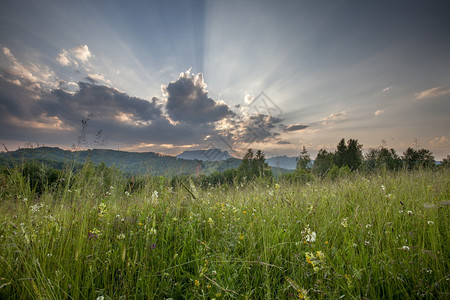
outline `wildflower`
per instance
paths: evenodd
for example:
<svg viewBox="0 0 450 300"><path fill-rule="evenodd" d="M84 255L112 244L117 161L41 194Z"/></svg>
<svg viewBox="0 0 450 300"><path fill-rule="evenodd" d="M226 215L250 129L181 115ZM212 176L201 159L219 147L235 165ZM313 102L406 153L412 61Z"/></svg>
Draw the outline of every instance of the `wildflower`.
<svg viewBox="0 0 450 300"><path fill-rule="evenodd" d="M194 281L195 286L199 286L199 281L197 280Z"/></svg>
<svg viewBox="0 0 450 300"><path fill-rule="evenodd" d="M325 254L321 251L316 251L316 254L318 258L322 261L326 260L325 259Z"/></svg>
<svg viewBox="0 0 450 300"><path fill-rule="evenodd" d="M128 197L130 197L130 193L127 191L126 190L124 194Z"/></svg>
<svg viewBox="0 0 450 300"><path fill-rule="evenodd" d="M276 190L280 189L280 185L279 184L275 184L275 188Z"/></svg>
<svg viewBox="0 0 450 300"><path fill-rule="evenodd" d="M151 199L153 203L157 203L156 202L158 199L158 191L155 190L152 194Z"/></svg>
<svg viewBox="0 0 450 300"><path fill-rule="evenodd" d="M142 226L143 224L144 223L140 222L139 221L138 226Z"/></svg>
<svg viewBox="0 0 450 300"><path fill-rule="evenodd" d="M370 242L368 241L366 241L364 242L366 246L370 245Z"/></svg>
<svg viewBox="0 0 450 300"><path fill-rule="evenodd" d="M368 229L373 225L370 224L368 224L364 227L366 227L366 229Z"/></svg>
<svg viewBox="0 0 450 300"><path fill-rule="evenodd" d="M341 224L344 228L348 227L348 220L347 222L348 218L343 218L341 222Z"/></svg>
<svg viewBox="0 0 450 300"><path fill-rule="evenodd" d="M220 292L215 295L217 298L221 297L221 292Z"/></svg>
<svg viewBox="0 0 450 300"><path fill-rule="evenodd" d="M100 296L95 299L97 300L104 300L104 296Z"/></svg>
<svg viewBox="0 0 450 300"><path fill-rule="evenodd" d="M212 285L211 287L211 284L207 284L209 285L205 286L209 289L211 289Z"/></svg>
<svg viewBox="0 0 450 300"><path fill-rule="evenodd" d="M305 256L307 263L311 264L315 272L319 271L321 266L325 263L325 254L321 251L316 251L316 255L313 255L315 254L311 252L307 252L306 251Z"/></svg>
<svg viewBox="0 0 450 300"><path fill-rule="evenodd" d="M243 211L243 214L247 214L247 212L245 211Z"/></svg>
<svg viewBox="0 0 450 300"><path fill-rule="evenodd" d="M326 246L329 242L327 241L325 241Z"/></svg>
<svg viewBox="0 0 450 300"><path fill-rule="evenodd" d="M122 233L116 236L118 237L115 237L119 240L124 240L125 239L125 235L126 234Z"/></svg>
<svg viewBox="0 0 450 300"><path fill-rule="evenodd" d="M426 222L430 225L434 225L434 222L430 220Z"/></svg>
<svg viewBox="0 0 450 300"><path fill-rule="evenodd" d="M94 228L91 230L89 230L88 237L91 239L95 238L94 239L98 238L101 234L100 230L96 229L98 228Z"/></svg>
<svg viewBox="0 0 450 300"><path fill-rule="evenodd" d="M151 245L151 249L155 249L156 247L156 243L152 243Z"/></svg>
<svg viewBox="0 0 450 300"><path fill-rule="evenodd" d="M156 235L157 234L157 230L156 229L152 227L149 231L150 235Z"/></svg>
<svg viewBox="0 0 450 300"><path fill-rule="evenodd" d="M412 214L413 216L413 212L409 210L408 209L407 214L411 216Z"/></svg>
<svg viewBox="0 0 450 300"><path fill-rule="evenodd" d="M401 210L397 211L401 214L403 213L403 210Z"/></svg>
<svg viewBox="0 0 450 300"><path fill-rule="evenodd" d="M298 296L299 299L303 299L308 300L310 299L308 295L308 291L302 288L297 290Z"/></svg>
<svg viewBox="0 0 450 300"><path fill-rule="evenodd" d="M386 189L384 185L381 185L381 188L384 192Z"/></svg>
<svg viewBox="0 0 450 300"><path fill-rule="evenodd" d="M209 223L211 227L214 225L214 220L213 222L212 218L209 218L207 222Z"/></svg>
<svg viewBox="0 0 450 300"><path fill-rule="evenodd" d="M313 242L315 242L316 238L316 233L310 229L309 224L308 224L301 233L304 241L312 243Z"/></svg>
<svg viewBox="0 0 450 300"><path fill-rule="evenodd" d="M407 246L403 246L401 249L405 251L409 251L410 249L411 248Z"/></svg>
<svg viewBox="0 0 450 300"><path fill-rule="evenodd" d="M242 240L244 239L244 236L242 235L241 234L239 238Z"/></svg>
<svg viewBox="0 0 450 300"><path fill-rule="evenodd" d="M98 216L99 218L103 218L106 214L108 210L107 211L107 207L105 203L100 203L98 207Z"/></svg>

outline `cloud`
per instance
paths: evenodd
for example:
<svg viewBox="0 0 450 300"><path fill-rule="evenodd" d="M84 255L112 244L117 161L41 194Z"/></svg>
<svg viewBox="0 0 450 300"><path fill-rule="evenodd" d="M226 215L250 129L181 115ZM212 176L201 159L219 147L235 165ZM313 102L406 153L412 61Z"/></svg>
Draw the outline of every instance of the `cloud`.
<svg viewBox="0 0 450 300"><path fill-rule="evenodd" d="M305 129L309 127L308 125L295 124L291 124L287 126L284 129L285 132L288 132L301 130Z"/></svg>
<svg viewBox="0 0 450 300"><path fill-rule="evenodd" d="M378 116L384 114L384 110L378 110L373 114L376 116Z"/></svg>
<svg viewBox="0 0 450 300"><path fill-rule="evenodd" d="M275 144L282 145L293 144L291 142L287 141L281 141L283 140L279 141Z"/></svg>
<svg viewBox="0 0 450 300"><path fill-rule="evenodd" d="M110 84L112 84L110 80L106 78L105 77L103 74L93 73L89 74L88 75L86 78L89 82L94 83L94 84L100 82L104 82Z"/></svg>
<svg viewBox="0 0 450 300"><path fill-rule="evenodd" d="M384 93L389 91L392 87L393 86L387 86L389 87L385 87L382 91Z"/></svg>
<svg viewBox="0 0 450 300"><path fill-rule="evenodd" d="M424 99L437 97L442 96L448 94L450 94L450 89L449 89L445 87L435 87L421 92L415 93L415 96L417 100L422 100Z"/></svg>
<svg viewBox="0 0 450 300"><path fill-rule="evenodd" d="M74 144L80 132L82 118L92 113L89 129L91 133L102 129L104 134L112 143L125 145L144 144L172 144L176 145L197 144L201 142L203 137L214 132L214 127L205 125L173 125L163 112L159 99L154 98L150 101L130 96L111 87L82 82L78 82L79 88L76 92L68 92L62 89L55 89L49 92L42 90L39 94L39 101L34 100L36 92L14 84L0 76L0 107L2 111L2 118L0 122L0 135L3 139L28 141L32 139L36 142L43 143Z"/></svg>
<svg viewBox="0 0 450 300"><path fill-rule="evenodd" d="M88 61L88 60L92 55L87 45L80 45L73 49L72 48L72 53L74 54L77 59L85 63Z"/></svg>
<svg viewBox="0 0 450 300"><path fill-rule="evenodd" d="M77 68L78 68L79 64L79 62L84 63L88 63L89 59L89 58L93 57L93 55L90 51L87 45L80 45L76 47L69 50L64 49L59 53L55 59L57 62L63 66L67 66L71 65Z"/></svg>
<svg viewBox="0 0 450 300"><path fill-rule="evenodd" d="M342 112L330 114L330 115L322 119L322 120L321 124L327 126L335 124L336 123L332 121L342 120L346 119L347 113L346 111L342 111Z"/></svg>
<svg viewBox="0 0 450 300"><path fill-rule="evenodd" d="M3 54L11 66L0 73L0 108L2 112L0 123L0 135L3 139L29 141L49 144L74 144L81 130L81 120L90 114L89 133L92 139L95 132L101 129L109 142L116 145L141 148L165 145L173 145L174 149L188 145L220 145L227 150L231 147L239 147L253 143L272 141L277 142L276 138L284 130L292 131L301 129L306 125L294 124L287 126L281 123L283 119L261 113L236 115L224 101L217 101L209 97L202 74L193 74L189 71L180 74L179 78L163 87L163 101L155 97L149 100L131 96L112 87L112 83L101 74L86 70L84 81L77 82L61 80L46 66L20 63L8 48L3 48ZM61 65L78 66L78 59L72 50L62 50L56 59ZM108 82L111 86L100 84ZM80 51L88 48L81 47Z"/></svg>
<svg viewBox="0 0 450 300"><path fill-rule="evenodd" d="M190 69L187 72L181 73L178 79L163 87L167 101L165 109L172 120L184 122L192 124L199 124L215 122L219 121L227 117L231 117L235 115L225 103L219 101L215 101L208 96L202 73L199 73L195 75L190 73Z"/></svg>
<svg viewBox="0 0 450 300"><path fill-rule="evenodd" d="M55 74L52 70L46 66L34 63L22 63L14 56L9 48L3 47L2 50L3 53L6 57L8 62L8 66L4 67L0 67L1 75L9 81L14 83L17 85L21 85L31 90L38 90L44 88L53 88L56 86L57 78Z"/></svg>
<svg viewBox="0 0 450 300"><path fill-rule="evenodd" d="M437 137L430 141L429 143L432 148L444 148L450 146L449 139L445 136L440 136L442 137Z"/></svg>
<svg viewBox="0 0 450 300"><path fill-rule="evenodd" d="M70 55L68 51L64 49L57 55L56 60L56 61L62 65L63 66L67 66L71 64L71 60L69 59Z"/></svg>

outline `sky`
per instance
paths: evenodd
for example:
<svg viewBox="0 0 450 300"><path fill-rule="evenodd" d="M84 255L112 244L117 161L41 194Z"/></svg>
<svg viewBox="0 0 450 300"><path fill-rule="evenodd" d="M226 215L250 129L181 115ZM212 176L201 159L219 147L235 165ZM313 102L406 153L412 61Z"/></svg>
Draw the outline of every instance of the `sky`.
<svg viewBox="0 0 450 300"><path fill-rule="evenodd" d="M10 151L20 147L44 145L72 149L99 148L141 152L150 151L173 155L189 150L220 148L239 158L249 148L264 150L266 157L281 155L298 156L304 145L314 158L319 149L334 151L340 139L357 139L364 149L383 147L395 149L400 156L408 147L429 149L439 161L450 153L450 1L302 1L170 1L121 1L117 0L97 1L46 1L2 0L0 15L0 142Z"/></svg>

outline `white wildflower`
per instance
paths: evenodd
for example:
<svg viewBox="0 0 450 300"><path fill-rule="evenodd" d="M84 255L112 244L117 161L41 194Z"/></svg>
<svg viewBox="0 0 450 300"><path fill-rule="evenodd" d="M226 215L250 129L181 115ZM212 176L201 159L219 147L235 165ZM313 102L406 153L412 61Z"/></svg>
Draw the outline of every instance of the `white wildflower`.
<svg viewBox="0 0 450 300"><path fill-rule="evenodd" d="M430 220L427 222L429 225L434 225L434 222Z"/></svg>
<svg viewBox="0 0 450 300"><path fill-rule="evenodd" d="M156 203L158 199L158 191L155 190L152 194L151 199L153 203Z"/></svg>

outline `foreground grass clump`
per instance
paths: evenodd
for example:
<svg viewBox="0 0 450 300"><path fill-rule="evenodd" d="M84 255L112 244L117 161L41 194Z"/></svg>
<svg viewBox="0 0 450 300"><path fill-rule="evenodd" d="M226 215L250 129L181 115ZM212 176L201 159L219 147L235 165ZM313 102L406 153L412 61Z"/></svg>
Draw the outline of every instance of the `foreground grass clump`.
<svg viewBox="0 0 450 300"><path fill-rule="evenodd" d="M334 182L316 181L303 185L250 183L246 185L201 189L196 186L171 188L164 178L147 178L136 188L118 174L95 173L88 166L76 174L66 172L64 178L37 197L29 187L25 178L13 170L1 178L0 231L0 299L78 299L179 298L320 299L353 298L376 299L435 298L448 299L450 295L449 244L450 174L449 170L406 172L378 175L352 175Z"/></svg>

